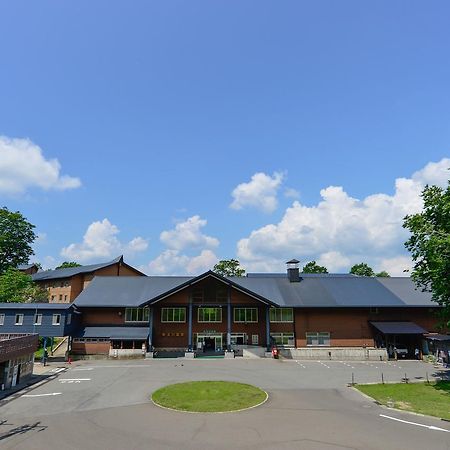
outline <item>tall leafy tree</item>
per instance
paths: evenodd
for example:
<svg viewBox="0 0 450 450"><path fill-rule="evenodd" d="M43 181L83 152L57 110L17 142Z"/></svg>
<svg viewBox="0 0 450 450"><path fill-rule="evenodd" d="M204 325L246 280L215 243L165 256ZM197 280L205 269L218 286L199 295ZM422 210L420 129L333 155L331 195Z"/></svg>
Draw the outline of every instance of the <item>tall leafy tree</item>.
<svg viewBox="0 0 450 450"><path fill-rule="evenodd" d="M390 277L390 274L388 272L383 270L384 271L381 271L375 274L376 277Z"/></svg>
<svg viewBox="0 0 450 450"><path fill-rule="evenodd" d="M244 276L245 270L240 265L239 261L235 259L231 259L227 260L221 260L216 264L214 266L213 271L220 275L227 277L234 276L239 277Z"/></svg>
<svg viewBox="0 0 450 450"><path fill-rule="evenodd" d="M46 290L40 287L35 283L32 280L31 276L20 271L14 268L10 267L0 276L0 302L10 303L13 302L17 303L40 302L48 302L48 294Z"/></svg>
<svg viewBox="0 0 450 450"><path fill-rule="evenodd" d="M35 226L30 223L20 212L11 212L8 208L4 207L0 209L0 274L4 273L10 266L14 268L21 264L26 264L33 253L31 245L37 237L34 231Z"/></svg>
<svg viewBox="0 0 450 450"><path fill-rule="evenodd" d="M423 204L422 212L405 217L403 227L410 231L411 236L405 243L406 248L411 252L413 267L411 274L412 278L418 287L425 291L431 292L433 300L442 306L442 315L445 322L450 326L450 181L445 189L435 186L426 186L422 192Z"/></svg>
<svg viewBox="0 0 450 450"><path fill-rule="evenodd" d="M79 267L82 265L76 262L71 261L71 262L66 261L62 263L62 264L55 268L55 269L70 268L75 267Z"/></svg>
<svg viewBox="0 0 450 450"><path fill-rule="evenodd" d="M370 277L375 275L375 274L372 268L366 263L362 262L363 263L356 264L351 267L350 272L352 274L362 276L366 276Z"/></svg>
<svg viewBox="0 0 450 450"><path fill-rule="evenodd" d="M306 263L302 270L302 273L328 273L328 271L326 267L318 265L315 261L311 261L307 263Z"/></svg>

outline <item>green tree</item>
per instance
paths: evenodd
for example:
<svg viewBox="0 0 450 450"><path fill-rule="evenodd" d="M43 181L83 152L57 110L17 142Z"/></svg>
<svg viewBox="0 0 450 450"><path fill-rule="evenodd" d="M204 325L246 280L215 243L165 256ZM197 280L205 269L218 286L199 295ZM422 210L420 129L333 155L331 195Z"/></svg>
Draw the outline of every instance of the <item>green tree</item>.
<svg viewBox="0 0 450 450"><path fill-rule="evenodd" d="M423 204L422 212L405 217L403 227L410 231L411 236L404 244L411 253L413 264L411 276L418 287L425 291L431 292L433 300L443 307L441 313L445 322L450 326L450 180L446 189L435 186L426 186L422 192Z"/></svg>
<svg viewBox="0 0 450 450"><path fill-rule="evenodd" d="M328 271L326 267L318 265L315 261L311 261L306 264L305 265L302 270L302 273L328 273Z"/></svg>
<svg viewBox="0 0 450 450"><path fill-rule="evenodd" d="M4 273L9 267L16 267L21 264L27 264L31 255L33 255L33 251L31 245L37 237L34 231L35 226L30 223L24 218L20 212L14 212L10 211L5 207L0 208L0 274Z"/></svg>
<svg viewBox="0 0 450 450"><path fill-rule="evenodd" d="M82 265L76 262L71 261L71 262L66 261L62 263L62 264L55 268L56 269L68 268L75 267L79 267Z"/></svg>
<svg viewBox="0 0 450 450"><path fill-rule="evenodd" d="M9 267L0 277L0 302L10 303L11 302L19 303L40 302L48 302L48 295L47 291L43 289L33 282L30 275L23 273L16 269Z"/></svg>
<svg viewBox="0 0 450 450"><path fill-rule="evenodd" d="M245 270L240 265L239 261L235 259L228 260L221 260L216 264L214 266L213 271L222 276L228 277L233 276L240 277L245 274Z"/></svg>
<svg viewBox="0 0 450 450"><path fill-rule="evenodd" d="M375 274L376 277L390 277L390 274L388 272L383 270L384 271L381 271Z"/></svg>
<svg viewBox="0 0 450 450"><path fill-rule="evenodd" d="M372 268L366 263L360 263L352 266L349 273L360 276L366 276L370 277L375 275L375 274Z"/></svg>

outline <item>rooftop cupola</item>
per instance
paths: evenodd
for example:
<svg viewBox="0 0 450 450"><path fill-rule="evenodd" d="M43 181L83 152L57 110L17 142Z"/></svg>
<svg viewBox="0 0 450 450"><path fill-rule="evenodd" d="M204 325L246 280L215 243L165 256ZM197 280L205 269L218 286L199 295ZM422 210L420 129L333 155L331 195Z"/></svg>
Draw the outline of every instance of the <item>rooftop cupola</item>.
<svg viewBox="0 0 450 450"><path fill-rule="evenodd" d="M292 259L286 263L287 265L287 275L290 282L300 282L299 267L299 261L295 259Z"/></svg>

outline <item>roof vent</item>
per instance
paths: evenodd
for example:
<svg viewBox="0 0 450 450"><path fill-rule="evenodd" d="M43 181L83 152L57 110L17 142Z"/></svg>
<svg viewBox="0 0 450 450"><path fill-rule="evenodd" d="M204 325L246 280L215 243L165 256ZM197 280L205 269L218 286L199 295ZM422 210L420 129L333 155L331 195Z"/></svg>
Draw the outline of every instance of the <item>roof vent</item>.
<svg viewBox="0 0 450 450"><path fill-rule="evenodd" d="M292 259L286 263L287 265L287 275L290 282L299 282L301 281L299 273L299 267L298 265L300 261L296 260L297 259Z"/></svg>

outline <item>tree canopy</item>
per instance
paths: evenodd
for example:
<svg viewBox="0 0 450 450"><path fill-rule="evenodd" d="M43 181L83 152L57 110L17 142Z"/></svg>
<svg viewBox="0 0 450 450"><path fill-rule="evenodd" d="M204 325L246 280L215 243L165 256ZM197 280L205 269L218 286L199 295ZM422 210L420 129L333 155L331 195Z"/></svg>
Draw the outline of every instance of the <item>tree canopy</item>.
<svg viewBox="0 0 450 450"><path fill-rule="evenodd" d="M10 303L11 302L18 303L27 302L48 302L48 294L46 290L40 287L35 283L32 280L31 276L20 271L14 268L10 267L0 276L0 302Z"/></svg>
<svg viewBox="0 0 450 450"><path fill-rule="evenodd" d="M0 274L2 274L10 267L15 268L21 264L27 264L31 255L34 253L31 245L37 237L33 230L35 226L28 222L26 218L19 212L11 212L8 208L4 207L0 209Z"/></svg>
<svg viewBox="0 0 450 450"><path fill-rule="evenodd" d="M307 263L306 263L302 270L302 273L328 273L328 271L326 267L318 265L315 261L311 261Z"/></svg>
<svg viewBox="0 0 450 450"><path fill-rule="evenodd" d="M228 260L221 260L216 264L214 266L213 271L222 276L228 277L231 276L235 276L239 277L244 276L245 270L240 265L239 261L235 259L230 259Z"/></svg>
<svg viewBox="0 0 450 450"><path fill-rule="evenodd" d="M435 186L426 186L422 192L423 204L422 212L405 217L403 227L409 230L411 234L410 238L405 242L405 246L411 253L413 264L411 276L418 287L425 291L430 291L433 300L443 307L442 316L447 325L450 326L450 181L445 189Z"/></svg>
<svg viewBox="0 0 450 450"><path fill-rule="evenodd" d="M68 268L75 267L79 267L82 265L76 262L70 261L72 262L66 261L65 260L62 264L55 268L56 269Z"/></svg>
<svg viewBox="0 0 450 450"><path fill-rule="evenodd" d="M363 263L356 264L352 266L349 273L352 274L360 276L366 276L370 277L375 275L375 274L372 268L366 263L362 262Z"/></svg>
<svg viewBox="0 0 450 450"><path fill-rule="evenodd" d="M387 271L383 270L384 271L381 271L375 274L376 277L390 277L390 275Z"/></svg>

